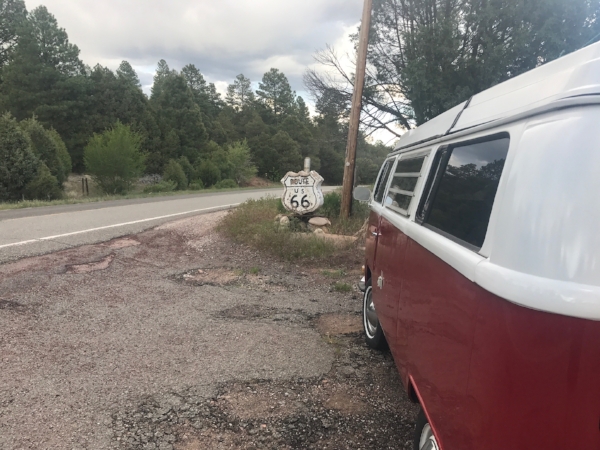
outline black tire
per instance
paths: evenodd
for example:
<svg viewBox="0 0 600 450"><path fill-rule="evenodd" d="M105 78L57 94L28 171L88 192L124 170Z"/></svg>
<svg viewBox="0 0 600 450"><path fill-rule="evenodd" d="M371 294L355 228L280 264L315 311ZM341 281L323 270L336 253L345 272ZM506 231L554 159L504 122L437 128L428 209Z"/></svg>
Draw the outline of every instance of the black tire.
<svg viewBox="0 0 600 450"><path fill-rule="evenodd" d="M363 322L363 327L365 334L365 341L368 346L376 350L384 350L389 348L380 324L376 317L375 310L371 300L372 292L371 280L367 280L366 287L363 297L363 306L362 310Z"/></svg>
<svg viewBox="0 0 600 450"><path fill-rule="evenodd" d="M432 434L428 420L422 408L421 408L418 415L416 424L414 437L413 444L413 450L438 450L437 441L436 443L435 438ZM424 438L425 442L421 443L421 438ZM424 430L426 435L424 437ZM430 429L426 430L426 428L427 427Z"/></svg>

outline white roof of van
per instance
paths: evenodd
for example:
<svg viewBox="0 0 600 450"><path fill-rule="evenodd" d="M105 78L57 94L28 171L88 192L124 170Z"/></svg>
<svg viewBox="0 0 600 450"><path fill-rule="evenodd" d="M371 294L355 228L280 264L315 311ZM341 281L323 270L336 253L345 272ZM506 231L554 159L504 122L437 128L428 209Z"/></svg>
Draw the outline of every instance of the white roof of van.
<svg viewBox="0 0 600 450"><path fill-rule="evenodd" d="M473 96L468 104L464 102L438 116L415 129L405 133L396 145L396 149L403 148L475 126L521 114L530 110L550 105L554 102L568 98L589 95L600 94L600 42L598 42L511 79L499 84Z"/></svg>

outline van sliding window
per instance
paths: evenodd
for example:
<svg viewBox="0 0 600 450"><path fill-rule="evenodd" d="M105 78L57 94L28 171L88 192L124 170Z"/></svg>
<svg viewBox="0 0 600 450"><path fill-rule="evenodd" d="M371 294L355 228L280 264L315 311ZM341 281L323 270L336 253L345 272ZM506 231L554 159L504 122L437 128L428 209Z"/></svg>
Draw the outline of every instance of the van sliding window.
<svg viewBox="0 0 600 450"><path fill-rule="evenodd" d="M408 215L408 210L414 196L414 192L421 173L422 168L426 158L425 154L418 157L403 159L399 160L386 197L385 205L389 208L404 215Z"/></svg>
<svg viewBox="0 0 600 450"><path fill-rule="evenodd" d="M442 151L442 157L436 160L431 172L435 178L427 195L427 200L417 215L423 219L424 225L446 236L471 249L477 251L483 246L494 201L507 155L510 139L506 133L491 138L453 145Z"/></svg>

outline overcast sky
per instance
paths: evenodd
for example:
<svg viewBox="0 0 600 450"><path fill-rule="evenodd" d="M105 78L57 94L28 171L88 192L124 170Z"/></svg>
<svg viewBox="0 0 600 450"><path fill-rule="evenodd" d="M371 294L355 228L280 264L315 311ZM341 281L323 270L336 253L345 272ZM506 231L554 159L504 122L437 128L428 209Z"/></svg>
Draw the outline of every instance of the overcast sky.
<svg viewBox="0 0 600 450"><path fill-rule="evenodd" d="M222 93L237 74L242 73L254 82L255 87L265 72L274 66L284 72L297 92L306 96L301 77L308 66L313 64L312 54L330 44L343 53L353 51L347 35L355 32L361 17L363 0L100 0L25 0L29 11L43 3L57 19L60 27L65 28L71 41L80 48L82 61L91 66L99 63L114 70L123 59L129 61L138 73L147 93L159 59L165 59L171 68L180 69L186 64L193 63Z"/></svg>

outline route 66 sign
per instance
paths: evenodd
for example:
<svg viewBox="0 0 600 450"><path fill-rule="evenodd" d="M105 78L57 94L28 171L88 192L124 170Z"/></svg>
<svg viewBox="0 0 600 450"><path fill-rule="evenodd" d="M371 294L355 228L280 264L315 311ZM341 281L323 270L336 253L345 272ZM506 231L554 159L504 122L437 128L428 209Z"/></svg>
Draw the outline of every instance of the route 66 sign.
<svg viewBox="0 0 600 450"><path fill-rule="evenodd" d="M284 191L282 197L282 202L285 208L290 211L300 215L313 212L323 205L324 198L321 189L321 185L324 180L316 171L302 171L298 173L292 172L288 172L281 181L284 186Z"/></svg>

